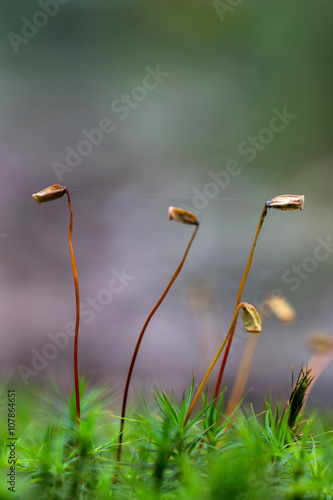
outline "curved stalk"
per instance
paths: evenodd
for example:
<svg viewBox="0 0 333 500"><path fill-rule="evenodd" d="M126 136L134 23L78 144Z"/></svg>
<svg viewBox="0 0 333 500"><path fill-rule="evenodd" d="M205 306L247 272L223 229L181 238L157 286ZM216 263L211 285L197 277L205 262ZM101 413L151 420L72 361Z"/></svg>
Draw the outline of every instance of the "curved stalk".
<svg viewBox="0 0 333 500"><path fill-rule="evenodd" d="M80 306L79 289L77 272L73 249L72 243L73 221L73 215L70 196L67 188L65 186L64 189L67 195L69 209L70 211L69 238L69 243L73 273L75 291L76 305L76 321L75 326L74 349L74 383L75 389L76 411L76 421L77 427L79 427L80 421L80 398L79 389L78 366L78 338L79 334L80 312Z"/></svg>
<svg viewBox="0 0 333 500"><path fill-rule="evenodd" d="M70 214L69 233L69 243L73 273L74 281L76 304L76 320L75 327L74 350L74 379L76 403L76 423L78 428L80 420L80 400L79 391L78 368L78 340L80 316L80 306L79 289L77 273L72 243L73 221L73 214L70 196L67 188L59 184L54 184L32 195L33 199L39 204L55 200L61 198L66 192Z"/></svg>
<svg viewBox="0 0 333 500"><path fill-rule="evenodd" d="M240 286L236 303L236 309L240 302L247 277L250 269L257 240L265 218L267 214L267 209L271 208L284 211L303 210L304 204L304 195L280 195L266 202L260 218L256 234L250 255L242 279ZM226 350L222 362L215 390L215 398L218 395L226 363L229 353L234 333L234 328L231 332Z"/></svg>
<svg viewBox="0 0 333 500"><path fill-rule="evenodd" d="M239 289L236 303L235 310L236 311L240 304L242 295L246 280L248 276L251 265L253 258L254 252L259 234L261 230L264 220L267 214L267 204L265 204L264 208L261 214L254 241L247 264L243 275ZM233 320L229 331L230 333L228 343L222 361L221 366L216 385L215 390L214 397L217 398L219 392L222 379L225 367L229 353L235 329L236 324Z"/></svg>
<svg viewBox="0 0 333 500"><path fill-rule="evenodd" d="M193 399L189 409L187 413L184 425L185 426L191 414L200 395L215 365L225 346L227 341L230 337L232 330L236 324L238 316L239 311L242 304L239 304L236 308L234 314L232 322L229 330L222 344L216 354L200 385Z"/></svg>
<svg viewBox="0 0 333 500"><path fill-rule="evenodd" d="M259 333L250 333L246 341L239 367L226 409L226 415L230 415L238 405L244 392L249 376L254 357L261 334ZM279 296L280 295L268 294L261 302L258 307L258 312L260 317L262 328L269 311L270 311L276 316L278 320L284 323L290 323L295 319L296 313L285 297Z"/></svg>
<svg viewBox="0 0 333 500"><path fill-rule="evenodd" d="M239 366L237 375L229 398L225 414L230 415L238 405L243 395L253 361L254 357L261 334L262 333L250 333L247 339L241 360ZM259 305L258 309L262 327L267 314L267 309L265 310L261 307L264 302L264 299Z"/></svg>
<svg viewBox="0 0 333 500"><path fill-rule="evenodd" d="M125 418L127 401L129 388L134 366L138 353L144 334L149 323L156 311L163 301L170 289L172 285L178 276L183 266L190 248L193 242L199 227L199 222L197 222L196 227L191 238L184 255L179 265L170 281L162 295L148 316L139 335L131 361L126 381L123 398L122 405L121 417L120 430L119 440L117 452L117 461L119 462L121 458L121 454L123 437Z"/></svg>

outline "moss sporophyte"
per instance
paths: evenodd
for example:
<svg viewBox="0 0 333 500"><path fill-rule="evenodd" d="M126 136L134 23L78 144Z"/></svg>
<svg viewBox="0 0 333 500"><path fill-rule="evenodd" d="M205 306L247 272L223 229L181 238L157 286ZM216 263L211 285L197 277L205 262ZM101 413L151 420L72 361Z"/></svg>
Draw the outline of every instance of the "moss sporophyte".
<svg viewBox="0 0 333 500"><path fill-rule="evenodd" d="M74 360L73 358L74 374L75 397L76 405L76 421L77 427L79 427L80 421L80 399L79 388L78 365L78 341L80 317L80 305L79 288L77 272L72 243L73 221L73 214L70 196L69 192L67 188L58 184L54 184L32 195L35 201L39 204L55 200L61 198L66 193L67 195L68 205L70 213L69 234L69 243L75 290L76 308L75 337L74 335Z"/></svg>
<svg viewBox="0 0 333 500"><path fill-rule="evenodd" d="M219 394L222 379L235 330L238 314L240 310L248 312L241 303L242 294L250 270L257 241L269 208L287 211L300 209L302 211L304 204L304 195L280 195L266 202L262 211L259 221L255 237L247 264L246 265L238 292L233 318L228 333L223 342L209 368L194 398L186 419L187 422L198 398L210 374L226 344L226 349L222 361L215 388L214 396L215 402Z"/></svg>
<svg viewBox="0 0 333 500"><path fill-rule="evenodd" d="M302 211L304 204L304 195L287 195L280 195L266 202L260 217L255 237L247 264L240 285L236 302L235 311L236 311L241 300L245 284L249 273L253 258L255 247L267 213L267 209L270 208L286 211L301 209ZM218 396L223 375L230 349L236 325L236 320L231 331L222 362L215 389L215 397Z"/></svg>
<svg viewBox="0 0 333 500"><path fill-rule="evenodd" d="M242 301L243 290L250 270L257 241L269 208L284 211L302 210L304 205L304 195L279 195L265 203L260 217L251 251L243 274L239 288L232 320L228 331L221 345L209 367L195 395L192 400L193 391L189 396L187 407L183 415L184 428L185 428L197 401L206 383L224 348L225 350L215 388L214 398L211 404L214 406L219 395L220 387L240 311L244 327L249 334L258 338L262 328L263 317L253 305ZM122 402L119 438L117 449L117 462L119 463L121 459L122 446L126 416L126 409L130 383L138 353L146 330L153 316L165 298L181 271L200 225L197 216L192 212L179 208L170 206L168 211L169 219L185 225L191 225L195 227L182 259L161 296L149 314L139 334L132 356L127 375ZM35 201L39 204L56 200L67 194L68 205L70 213L69 232L69 242L76 300L76 315L74 345L74 379L76 414L76 428L80 427L80 399L78 369L78 342L80 318L80 304L78 279L72 243L73 221L73 214L70 196L67 188L59 184L54 184L32 195ZM282 321L291 321L295 314L289 304L278 298L271 297L270 308ZM243 386L238 390L236 399L240 397ZM302 405L305 398L305 389L302 393ZM118 467L116 469L115 482L117 482ZM245 378L247 378L249 367L247 366ZM83 421L80 429L83 429ZM253 352L250 358L253 359Z"/></svg>
<svg viewBox="0 0 333 500"><path fill-rule="evenodd" d="M256 350L260 337L259 332L254 332L247 337L247 338L235 380L229 398L227 406L225 411L226 415L231 415L240 403L246 386ZM258 312L262 327L266 317L269 312L272 312L277 319L283 323L290 323L295 320L296 312L286 298L275 294L269 294L258 304Z"/></svg>
<svg viewBox="0 0 333 500"><path fill-rule="evenodd" d="M121 453L124 429L124 426L127 400L129 388L134 366L142 340L147 327L153 316L163 301L180 272L184 264L185 260L199 228L199 221L195 214L192 213L183 209L171 206L168 211L169 219L188 225L194 225L195 229L181 261L170 281L160 298L149 314L143 326L138 338L132 357L128 372L123 396L121 416L120 427L119 441L117 453L117 461L119 462L121 458Z"/></svg>

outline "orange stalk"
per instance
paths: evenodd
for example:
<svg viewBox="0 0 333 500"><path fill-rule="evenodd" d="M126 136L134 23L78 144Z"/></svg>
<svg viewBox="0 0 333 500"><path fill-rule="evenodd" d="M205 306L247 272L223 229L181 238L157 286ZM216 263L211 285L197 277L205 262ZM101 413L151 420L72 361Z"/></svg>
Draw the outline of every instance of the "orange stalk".
<svg viewBox="0 0 333 500"><path fill-rule="evenodd" d="M73 221L73 215L70 196L67 188L59 184L54 184L32 195L33 199L39 204L59 199L66 193L67 195L70 214L69 235L69 244L74 281L76 304L76 320L75 327L74 350L74 380L76 403L76 422L78 428L80 419L80 398L79 391L78 368L78 341L80 317L80 306L79 289L77 273L72 243Z"/></svg>
<svg viewBox="0 0 333 500"><path fill-rule="evenodd" d="M243 275L239 289L236 303L235 310L236 311L240 304L242 295L246 280L248 276L251 265L253 258L254 252L259 234L261 230L264 220L267 214L267 205L265 204L264 208L261 214L254 241L248 261ZM214 397L217 398L219 392L222 379L225 367L229 353L235 329L237 323L233 320L231 324L229 338L222 362L215 389Z"/></svg>
<svg viewBox="0 0 333 500"><path fill-rule="evenodd" d="M147 327L151 319L163 301L180 272L183 266L190 248L193 242L199 227L199 222L196 218L194 222L183 222L186 223L195 224L196 226L195 230L186 249L185 253L180 263L166 288L162 295L148 316L143 326L137 341L132 357L126 381L123 397L121 414L120 431L117 453L117 461L119 462L121 458L121 454L123 437L125 418L127 401L130 383L135 363L142 340ZM181 212L180 215L184 216ZM178 220L175 217L174 220ZM182 222L184 221L180 220L178 221Z"/></svg>
<svg viewBox="0 0 333 500"><path fill-rule="evenodd" d="M250 334L246 341L236 378L228 402L225 414L230 415L235 410L241 399L245 389L249 376L254 357L260 337L260 333L253 334ZM295 319L296 313L285 297L277 295L269 295L260 302L258 309L262 326L270 309L282 323L290 323Z"/></svg>
<svg viewBox="0 0 333 500"><path fill-rule="evenodd" d="M76 321L75 326L74 349L74 360L73 364L74 368L74 384L75 388L76 410L76 421L77 427L79 427L80 419L80 398L79 389L78 366L78 342L79 334L80 312L80 304L79 289L77 272L73 249L72 243L73 221L73 215L70 196L67 188L64 187L68 200L68 204L70 212L69 237L69 243L73 273L75 291L76 307Z"/></svg>
<svg viewBox="0 0 333 500"><path fill-rule="evenodd" d="M193 399L189 409L186 416L184 427L188 421L198 399L210 375L228 340L232 331L236 324L238 315L241 305L240 303L235 310L233 319L229 330L222 344L216 354L200 385Z"/></svg>

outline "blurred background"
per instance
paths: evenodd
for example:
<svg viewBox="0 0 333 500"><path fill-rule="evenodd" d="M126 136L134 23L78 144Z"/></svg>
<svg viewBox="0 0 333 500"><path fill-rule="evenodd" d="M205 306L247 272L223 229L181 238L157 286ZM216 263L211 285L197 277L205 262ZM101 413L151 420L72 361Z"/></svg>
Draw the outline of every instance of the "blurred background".
<svg viewBox="0 0 333 500"><path fill-rule="evenodd" d="M114 383L120 395L138 334L150 310L161 295L183 255L194 228L168 221L168 206L180 206L197 212L201 226L180 276L148 327L134 372L131 398L160 383L167 391L172 385L179 395L190 384L193 370L199 383L230 325L237 293L264 203L279 193L305 194L304 212L269 212L263 227L242 299L256 305L269 293L277 289L293 304L298 318L290 325L281 324L273 315L266 319L247 387L253 389L246 401L260 400L265 393L286 397L290 388L292 364L296 373L312 356L305 342L310 331L323 330L333 335L332 162L332 27L333 5L329 0L318 3L309 0L195 1L155 1L19 0L6 6L1 15L1 167L0 254L1 375L8 385L22 386L46 383L49 372L67 391L72 388L73 341L69 334L75 314L75 298L68 242L69 212L65 198L38 207L30 195L56 182L69 187L74 211L73 245L77 262L82 308L79 356L79 370L94 382ZM317 382L308 405L331 406L333 363ZM245 342L245 334L238 328L223 382L231 389Z"/></svg>

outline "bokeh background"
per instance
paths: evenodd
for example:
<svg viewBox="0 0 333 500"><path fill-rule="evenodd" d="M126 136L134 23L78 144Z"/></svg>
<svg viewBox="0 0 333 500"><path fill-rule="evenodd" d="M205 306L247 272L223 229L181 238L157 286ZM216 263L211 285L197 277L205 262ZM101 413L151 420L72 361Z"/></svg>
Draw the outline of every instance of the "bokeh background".
<svg viewBox="0 0 333 500"><path fill-rule="evenodd" d="M82 303L101 296L114 272L130 276L120 293L112 295L112 300L81 321L80 371L94 381L108 381L120 393L139 331L181 259L193 228L168 221L167 210L170 205L199 208L201 226L180 277L148 328L135 369L132 397L150 389L153 383L180 391L189 386L194 370L200 380L230 324L240 281L265 201L284 193L305 194L304 212L269 212L261 233L243 298L256 305L267 293L279 288L295 307L298 319L291 325L282 325L273 316L266 320L247 388L254 387L247 401L259 399L268 392L285 397L290 386L292 364L296 372L312 356L305 344L308 333L317 329L333 333L333 254L327 253L327 260L313 264L317 238L332 239L332 86L332 1L266 0L213 2L205 0L156 2L151 0L136 1L76 0L15 1L3 7L1 18L1 165L0 256L1 374L6 383L24 387L17 366L32 368L32 358L74 319L75 307L71 265L67 238L69 217L66 199L38 206L30 194L58 181L70 190L74 213L74 244ZM40 372L27 378L28 384L45 384L49 372L69 391L72 386L72 339ZM105 117L112 121L114 129L73 166L66 164L67 147L76 149L85 137L82 131L96 129ZM309 404L327 407L332 404L332 363L315 386ZM229 359L224 383L230 388L244 347L244 336L241 332ZM282 277L294 267L312 264L314 269L301 279L296 290ZM267 131L275 110L284 111L293 116L278 133ZM211 173L226 172L232 161L238 170L224 186L213 187ZM138 90L148 73L159 68L163 75L154 89ZM253 153L245 152L251 137L261 137ZM131 106L121 113L118 105L132 95ZM60 164L68 168L56 176Z"/></svg>

